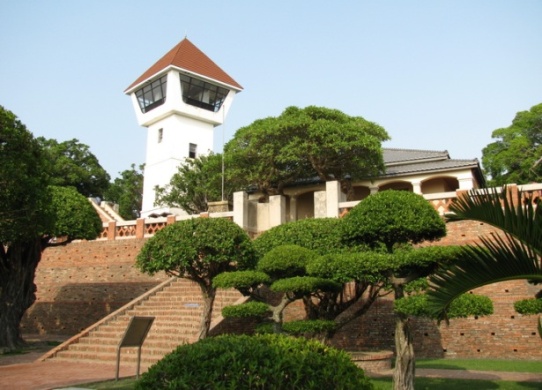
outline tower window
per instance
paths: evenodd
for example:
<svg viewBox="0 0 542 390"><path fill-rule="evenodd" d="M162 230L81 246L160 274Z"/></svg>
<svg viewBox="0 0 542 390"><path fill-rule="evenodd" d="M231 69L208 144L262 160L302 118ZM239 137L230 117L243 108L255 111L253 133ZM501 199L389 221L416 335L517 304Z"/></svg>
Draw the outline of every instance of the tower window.
<svg viewBox="0 0 542 390"><path fill-rule="evenodd" d="M161 105L165 102L166 98L167 79L167 75L155 80L136 91L136 95L141 111L145 113Z"/></svg>
<svg viewBox="0 0 542 390"><path fill-rule="evenodd" d="M184 74L180 74L182 97L185 103L211 111L217 112L221 107L228 94L229 90L225 88L194 78Z"/></svg>
<svg viewBox="0 0 542 390"><path fill-rule="evenodd" d="M191 158L196 158L197 152L197 145L195 144L190 143L189 146L189 150L188 157Z"/></svg>
<svg viewBox="0 0 542 390"><path fill-rule="evenodd" d="M158 143L161 143L163 139L163 128L159 128L161 129L158 129Z"/></svg>

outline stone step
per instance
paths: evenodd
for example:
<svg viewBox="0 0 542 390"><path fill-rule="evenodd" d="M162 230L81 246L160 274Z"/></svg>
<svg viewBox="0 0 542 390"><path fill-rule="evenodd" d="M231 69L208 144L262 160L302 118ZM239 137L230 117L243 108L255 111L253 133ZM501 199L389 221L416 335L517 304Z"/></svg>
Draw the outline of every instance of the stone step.
<svg viewBox="0 0 542 390"><path fill-rule="evenodd" d="M98 361L116 363L118 345L124 334L132 316L151 316L156 317L142 347L142 364L156 362L179 345L196 342L200 326L203 303L200 289L195 283L182 279L177 279L161 290L131 308L102 324L64 350L58 352L54 358L56 360L73 360L94 362ZM222 307L232 304L238 300L241 295L236 290L220 290L215 300L213 320L219 318ZM121 348L121 361L135 362L137 358L137 348Z"/></svg>

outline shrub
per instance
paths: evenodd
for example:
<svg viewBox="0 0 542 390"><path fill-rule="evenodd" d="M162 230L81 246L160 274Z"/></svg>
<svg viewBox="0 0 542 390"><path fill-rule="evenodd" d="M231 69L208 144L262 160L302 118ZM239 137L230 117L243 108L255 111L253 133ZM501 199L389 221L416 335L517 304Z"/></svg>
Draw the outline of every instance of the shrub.
<svg viewBox="0 0 542 390"><path fill-rule="evenodd" d="M515 302L514 305L515 310L520 314L529 315L538 314L542 313L542 299L530 298L532 299L526 299Z"/></svg>
<svg viewBox="0 0 542 390"><path fill-rule="evenodd" d="M297 245L282 245L272 249L263 256L257 265L257 270L265 273L276 279L287 277L300 276L306 274L305 267L310 259L317 256L315 252Z"/></svg>
<svg viewBox="0 0 542 390"><path fill-rule="evenodd" d="M361 369L355 366L346 352L328 347L316 341L280 335L237 336L227 335L202 340L196 343L181 346L151 367L136 384L136 389L268 389L373 389L372 385Z"/></svg>
<svg viewBox="0 0 542 390"><path fill-rule="evenodd" d="M238 305L234 305L226 306L222 309L222 313L223 317L227 318L234 317L261 317L265 315L269 312L269 307L266 303L251 301L253 302L248 302Z"/></svg>
<svg viewBox="0 0 542 390"><path fill-rule="evenodd" d="M454 300L450 305L448 312L448 318L465 318L474 314L481 316L493 314L493 305L491 299L486 296L471 294L463 294ZM407 315L431 317L432 315L430 308L427 303L427 295L423 294L419 294L410 296L394 301L395 312Z"/></svg>
<svg viewBox="0 0 542 390"><path fill-rule="evenodd" d="M302 336L302 335L311 337L329 333L335 331L337 326L334 321L326 320L300 320L296 321L286 322L282 324L282 330L289 335ZM256 332L260 334L274 333L273 324L266 323L257 325Z"/></svg>
<svg viewBox="0 0 542 390"><path fill-rule="evenodd" d="M298 245L313 250L319 254L326 254L349 249L341 242L341 231L339 227L341 220L334 218L318 218L312 219L310 218L291 222L274 227L263 233L254 240L254 248L260 257L264 255L273 248L283 245Z"/></svg>

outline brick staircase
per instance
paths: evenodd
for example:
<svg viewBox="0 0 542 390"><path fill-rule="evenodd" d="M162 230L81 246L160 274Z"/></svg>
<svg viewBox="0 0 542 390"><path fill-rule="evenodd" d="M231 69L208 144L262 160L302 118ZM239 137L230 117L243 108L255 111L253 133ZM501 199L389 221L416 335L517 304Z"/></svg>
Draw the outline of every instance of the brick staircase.
<svg viewBox="0 0 542 390"><path fill-rule="evenodd" d="M171 278L126 305L42 356L39 360L53 359L57 361L84 361L116 364L117 354L117 347L127 327L130 320L133 316L151 316L156 317L141 350L141 360L142 366L148 366L156 362L179 345L193 342L197 340L203 303L199 286L195 283L185 279ZM235 290L218 290L214 306L212 328L223 320L220 314L223 307L243 300L242 296ZM137 348L133 347L128 348L122 347L121 352L121 362L137 362Z"/></svg>

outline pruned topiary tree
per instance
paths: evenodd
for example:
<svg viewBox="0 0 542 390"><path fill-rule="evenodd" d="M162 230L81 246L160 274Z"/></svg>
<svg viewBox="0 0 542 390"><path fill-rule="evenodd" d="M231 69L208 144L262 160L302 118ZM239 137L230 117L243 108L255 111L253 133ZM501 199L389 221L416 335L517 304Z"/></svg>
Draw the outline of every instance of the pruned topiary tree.
<svg viewBox="0 0 542 390"><path fill-rule="evenodd" d="M380 192L369 197L358 204L344 218L342 227L345 240L354 243L364 243L376 248L383 247L388 254L395 256L402 246L437 240L446 234L445 223L435 210L422 196L410 192L389 190ZM395 389L414 389L414 380L415 364L411 330L407 315L400 312L396 314L395 338L396 360L393 380ZM393 290L395 300L405 298L405 285L419 278L425 277L434 270L438 261L434 259L426 264L412 263L411 258L407 256L400 258L396 256L394 267L386 267L379 271L387 273L387 281Z"/></svg>
<svg viewBox="0 0 542 390"><path fill-rule="evenodd" d="M209 331L216 288L212 283L213 278L223 272L253 268L255 264L255 255L251 241L247 234L237 225L230 220L219 218L198 218L181 221L170 225L159 231L151 238L145 244L138 255L136 266L145 273L153 274L160 271L164 271L169 275L186 278L197 283L201 289L204 304L199 339L205 338Z"/></svg>

